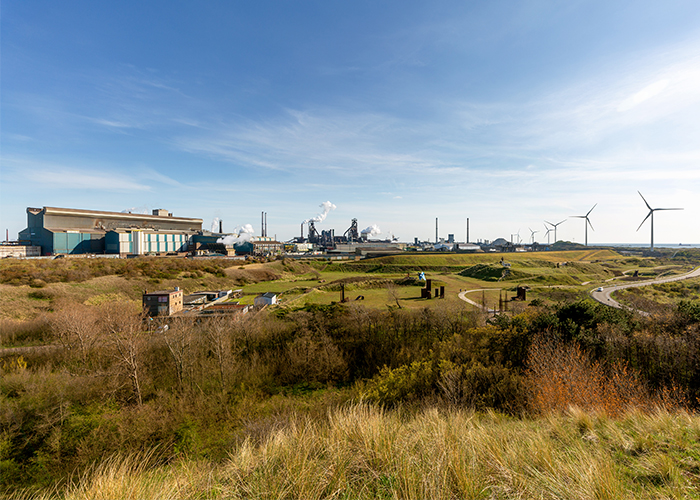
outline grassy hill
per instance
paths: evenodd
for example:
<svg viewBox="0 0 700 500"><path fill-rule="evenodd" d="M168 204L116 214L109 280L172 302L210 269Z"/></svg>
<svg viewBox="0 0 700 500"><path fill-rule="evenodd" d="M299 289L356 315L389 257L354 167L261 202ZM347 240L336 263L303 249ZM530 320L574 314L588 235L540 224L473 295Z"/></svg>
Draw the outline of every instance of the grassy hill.
<svg viewBox="0 0 700 500"><path fill-rule="evenodd" d="M283 498L313 500L337 498L368 499L384 498L419 499L555 498L577 500L608 499L697 498L700 493L700 482L697 471L700 466L700 418L683 413L670 414L664 412L648 415L632 412L617 420L573 409L565 414L532 419L515 419L492 413L479 414L464 410L431 408L409 415L358 405L332 411L323 419L294 418L259 443L248 439L231 447L230 458L220 464L186 459L163 466L154 454L110 458L72 484L55 492L10 495L9 500L30 500L106 498L114 500L144 498L154 500L216 498Z"/></svg>

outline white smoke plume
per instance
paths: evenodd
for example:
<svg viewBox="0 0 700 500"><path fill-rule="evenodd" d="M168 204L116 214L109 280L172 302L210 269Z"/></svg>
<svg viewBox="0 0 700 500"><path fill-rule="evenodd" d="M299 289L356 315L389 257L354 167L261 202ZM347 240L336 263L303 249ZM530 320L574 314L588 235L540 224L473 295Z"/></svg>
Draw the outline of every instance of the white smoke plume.
<svg viewBox="0 0 700 500"><path fill-rule="evenodd" d="M318 214L313 218L305 220L301 223L306 223L313 222L315 223L324 221L330 211L336 209L336 205L335 205L329 201L324 201L320 206L324 212Z"/></svg>
<svg viewBox="0 0 700 500"><path fill-rule="evenodd" d="M140 206L142 207L134 207L122 210L121 213L139 214L146 215L149 213L148 208L144 206Z"/></svg>
<svg viewBox="0 0 700 500"><path fill-rule="evenodd" d="M244 224L246 225L239 226L234 229L233 233L221 238L217 239L217 243L222 243L228 246L232 245L237 246L247 241L249 241L254 234L254 230L252 224Z"/></svg>
<svg viewBox="0 0 700 500"><path fill-rule="evenodd" d="M369 236L376 236L382 233L379 227L375 224L373 224L373 225L366 228L361 231L361 234L366 234Z"/></svg>
<svg viewBox="0 0 700 500"><path fill-rule="evenodd" d="M219 228L220 218L216 217L215 217L212 222L211 227L211 232L213 233L217 233L219 232Z"/></svg>

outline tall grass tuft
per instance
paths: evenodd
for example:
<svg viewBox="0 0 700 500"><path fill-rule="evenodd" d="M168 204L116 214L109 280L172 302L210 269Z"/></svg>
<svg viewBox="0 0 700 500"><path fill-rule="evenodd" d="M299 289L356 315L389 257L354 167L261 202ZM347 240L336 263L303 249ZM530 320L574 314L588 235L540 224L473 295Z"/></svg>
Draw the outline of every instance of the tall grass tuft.
<svg viewBox="0 0 700 500"><path fill-rule="evenodd" d="M296 418L257 444L247 439L234 447L226 463L217 465L184 460L150 469L151 458L139 456L109 458L66 489L31 495L14 494L13 500L61 498L68 500L99 499L190 499L198 498L255 499L283 498L288 499L457 499L526 498L591 499L682 498L699 496L700 418L683 412L671 413L658 409L654 414L635 411L614 418L577 409L536 419L518 419L493 412L483 413L455 409L447 411L431 408L412 414L402 411L387 411L375 406L357 404L330 411L325 419Z"/></svg>

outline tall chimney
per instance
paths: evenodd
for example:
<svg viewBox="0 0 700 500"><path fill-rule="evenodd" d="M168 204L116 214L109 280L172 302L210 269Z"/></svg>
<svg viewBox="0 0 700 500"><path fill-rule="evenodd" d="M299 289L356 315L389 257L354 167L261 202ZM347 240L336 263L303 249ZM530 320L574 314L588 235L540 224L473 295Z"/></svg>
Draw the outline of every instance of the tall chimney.
<svg viewBox="0 0 700 500"><path fill-rule="evenodd" d="M437 243L439 242L438 231L438 219L436 216L435 238L435 243Z"/></svg>
<svg viewBox="0 0 700 500"><path fill-rule="evenodd" d="M303 228L303 221L301 224L301 239L303 242L304 237Z"/></svg>
<svg viewBox="0 0 700 500"><path fill-rule="evenodd" d="M464 243L469 243L469 219L468 217L466 221L467 223L466 242Z"/></svg>
<svg viewBox="0 0 700 500"><path fill-rule="evenodd" d="M261 237L264 236L264 211L261 211L261 230L260 235Z"/></svg>
<svg viewBox="0 0 700 500"><path fill-rule="evenodd" d="M223 233L223 221L221 220L219 220L219 233Z"/></svg>
<svg viewBox="0 0 700 500"><path fill-rule="evenodd" d="M268 234L267 219L267 212L265 212L265 235L267 238Z"/></svg>

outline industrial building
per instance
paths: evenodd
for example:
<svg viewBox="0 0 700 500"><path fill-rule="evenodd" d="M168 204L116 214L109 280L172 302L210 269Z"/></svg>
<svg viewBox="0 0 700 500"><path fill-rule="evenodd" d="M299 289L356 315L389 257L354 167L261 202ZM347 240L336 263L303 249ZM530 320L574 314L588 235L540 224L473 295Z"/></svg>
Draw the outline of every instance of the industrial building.
<svg viewBox="0 0 700 500"><path fill-rule="evenodd" d="M151 214L140 214L51 207L31 208L27 209L27 228L19 233L19 239L41 247L42 255L92 253L101 254L107 253L124 255L169 252L186 252L192 235L202 230L202 219L174 217L167 210L159 209L153 210Z"/></svg>

